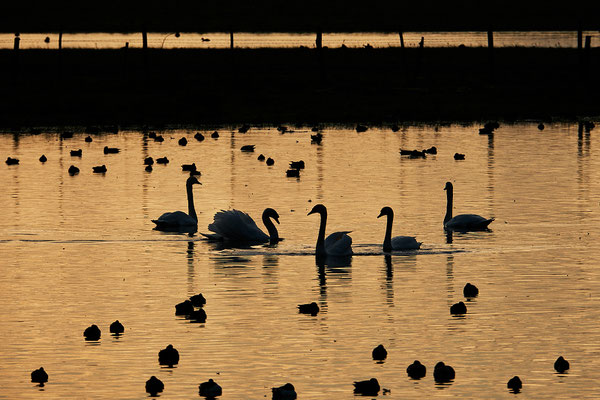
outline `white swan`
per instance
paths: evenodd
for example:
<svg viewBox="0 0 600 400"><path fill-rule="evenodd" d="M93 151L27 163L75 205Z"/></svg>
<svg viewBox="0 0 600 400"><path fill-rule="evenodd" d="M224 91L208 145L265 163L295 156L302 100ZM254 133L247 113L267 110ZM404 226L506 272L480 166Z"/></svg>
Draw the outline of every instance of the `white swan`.
<svg viewBox="0 0 600 400"><path fill-rule="evenodd" d="M494 219L494 218L487 219L481 216L473 214L462 214L452 217L453 199L453 186L451 182L446 182L445 189L447 192L447 208L444 220L444 229L452 231L466 232L467 231L477 231L486 230L488 226Z"/></svg>
<svg viewBox="0 0 600 400"><path fill-rule="evenodd" d="M157 225L154 229L162 231L175 232L196 232L197 228L197 216L195 210L193 199L192 184L202 184L194 176L190 176L186 182L186 186L188 205L188 214L181 211L169 212L162 214L157 220L151 220Z"/></svg>
<svg viewBox="0 0 600 400"><path fill-rule="evenodd" d="M419 249L422 243L417 241L415 237L409 236L401 236L391 237L392 233L392 228L394 215L393 210L389 207L383 207L380 212L378 218L383 216L387 216L387 222L385 236L383 244L383 252L390 252L393 250L414 250Z"/></svg>
<svg viewBox="0 0 600 400"><path fill-rule="evenodd" d="M325 206L321 204L316 204L308 214L309 215L316 213L319 213L321 217L319 232L316 245L316 256L350 256L353 254L351 246L352 240L348 234L352 231L344 231L332 233L325 240L325 235L327 215L327 210Z"/></svg>
<svg viewBox="0 0 600 400"><path fill-rule="evenodd" d="M207 228L215 234L206 234L202 233L202 235L212 240L221 240L239 243L243 243L256 244L269 242L271 244L277 244L280 240L277 229L271 220L271 218L279 224L279 215L273 208L267 208L263 211L262 220L269 234L265 234L248 214L238 210L221 210L214 215L214 220Z"/></svg>

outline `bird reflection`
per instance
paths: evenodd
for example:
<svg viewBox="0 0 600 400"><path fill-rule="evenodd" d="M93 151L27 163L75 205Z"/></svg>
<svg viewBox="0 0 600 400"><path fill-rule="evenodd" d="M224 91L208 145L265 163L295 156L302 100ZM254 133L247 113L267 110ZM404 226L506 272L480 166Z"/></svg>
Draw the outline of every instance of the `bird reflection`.
<svg viewBox="0 0 600 400"><path fill-rule="evenodd" d="M393 278L393 272L392 259L391 255L387 254L388 255L384 255L384 261L386 275L385 284L386 296L386 300L389 306L393 306L394 297Z"/></svg>
<svg viewBox="0 0 600 400"><path fill-rule="evenodd" d="M194 248L195 244L192 240L187 243L188 248L187 249L187 253L186 253L188 264L188 275L187 273L189 290L193 292L194 286L193 287L195 273L194 270ZM192 236L192 234L189 235Z"/></svg>
<svg viewBox="0 0 600 400"><path fill-rule="evenodd" d="M448 230L447 232L446 230L446 243L448 244L452 244L453 240L453 232L452 230Z"/></svg>

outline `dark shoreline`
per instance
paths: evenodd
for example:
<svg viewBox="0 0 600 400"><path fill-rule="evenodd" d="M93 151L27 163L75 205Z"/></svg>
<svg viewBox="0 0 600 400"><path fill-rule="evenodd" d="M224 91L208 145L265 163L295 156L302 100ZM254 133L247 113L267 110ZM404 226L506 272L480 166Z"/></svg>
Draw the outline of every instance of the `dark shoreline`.
<svg viewBox="0 0 600 400"><path fill-rule="evenodd" d="M600 115L600 101L596 95L600 86L600 47L580 52L576 49L514 47L494 49L492 70L488 48L445 48L325 49L321 52L311 49L222 49L140 50L40 50L0 51L0 128L17 128L30 126L99 125L105 124L126 126L165 125L280 124L357 123L381 124L411 122L434 123L441 121L469 122L494 119L507 121L530 120L572 120Z"/></svg>

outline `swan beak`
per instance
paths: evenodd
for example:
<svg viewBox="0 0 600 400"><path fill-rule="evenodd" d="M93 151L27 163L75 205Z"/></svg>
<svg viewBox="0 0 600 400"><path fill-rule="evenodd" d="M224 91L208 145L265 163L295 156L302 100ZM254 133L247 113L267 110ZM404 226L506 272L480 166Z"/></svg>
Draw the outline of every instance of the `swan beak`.
<svg viewBox="0 0 600 400"><path fill-rule="evenodd" d="M377 218L379 218L385 215L382 213L380 213Z"/></svg>
<svg viewBox="0 0 600 400"><path fill-rule="evenodd" d="M314 212L314 210L311 210L307 215L307 216L313 214Z"/></svg>
<svg viewBox="0 0 600 400"><path fill-rule="evenodd" d="M273 219L279 224L280 224L279 219L277 218Z"/></svg>

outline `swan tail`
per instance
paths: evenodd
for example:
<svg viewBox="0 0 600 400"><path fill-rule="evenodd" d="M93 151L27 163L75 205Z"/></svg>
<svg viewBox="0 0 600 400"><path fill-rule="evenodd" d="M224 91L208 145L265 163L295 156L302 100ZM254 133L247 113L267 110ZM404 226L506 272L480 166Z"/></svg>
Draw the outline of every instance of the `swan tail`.
<svg viewBox="0 0 600 400"><path fill-rule="evenodd" d="M333 233L328 236L325 241L325 250L327 255L338 256L349 256L353 254L352 247L352 238L347 234L352 231L342 231Z"/></svg>
<svg viewBox="0 0 600 400"><path fill-rule="evenodd" d="M208 229L220 236L223 240L227 240L237 242L264 242L269 241L269 236L259 229L253 219L246 213L235 209L233 210L221 210L214 215L214 219L212 223L208 225Z"/></svg>

